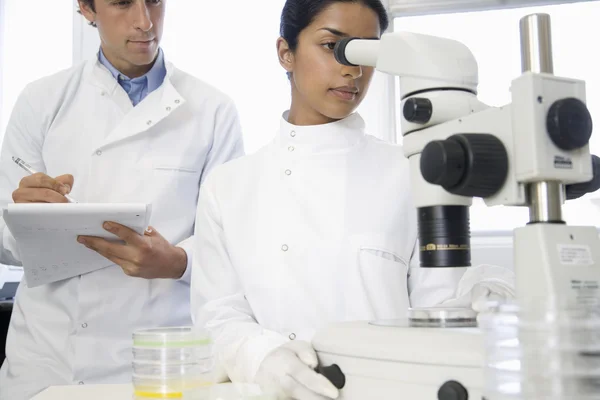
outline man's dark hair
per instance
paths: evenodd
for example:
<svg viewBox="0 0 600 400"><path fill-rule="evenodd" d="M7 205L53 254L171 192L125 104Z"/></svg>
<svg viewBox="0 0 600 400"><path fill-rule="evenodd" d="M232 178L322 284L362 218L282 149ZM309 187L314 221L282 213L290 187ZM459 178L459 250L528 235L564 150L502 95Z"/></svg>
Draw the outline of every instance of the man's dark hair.
<svg viewBox="0 0 600 400"><path fill-rule="evenodd" d="M96 11L95 9L94 0L81 0L81 2L85 4L87 6L94 12ZM95 22L91 22L88 24L96 28L96 26ZM79 10L78 11L81 15L81 10Z"/></svg>

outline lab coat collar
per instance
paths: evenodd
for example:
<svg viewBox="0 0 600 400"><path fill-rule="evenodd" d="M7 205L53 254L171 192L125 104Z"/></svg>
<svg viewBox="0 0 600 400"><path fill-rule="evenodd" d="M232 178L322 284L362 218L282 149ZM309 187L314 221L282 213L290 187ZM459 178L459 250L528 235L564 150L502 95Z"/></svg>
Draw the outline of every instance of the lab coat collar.
<svg viewBox="0 0 600 400"><path fill-rule="evenodd" d="M329 123L320 125L300 126L292 124L288 122L289 111L285 111L282 115L279 134L277 140L279 146L286 149L293 149L298 152L319 153L346 150L358 145L365 137L365 124L363 119L358 113L354 113L344 119Z"/></svg>
<svg viewBox="0 0 600 400"><path fill-rule="evenodd" d="M141 77L131 78L123 74L108 60L103 52L102 47L98 52L98 58L102 65L104 65L111 73L113 77L117 80L122 77L133 82L139 82L145 79L148 93L152 92L161 86L166 75L166 69L164 59L164 53L161 47L159 48L157 56L153 65L149 71Z"/></svg>
<svg viewBox="0 0 600 400"><path fill-rule="evenodd" d="M94 59L89 61L87 66L90 83L99 89L98 96L109 97L115 101L124 114L124 118L117 128L106 137L95 151L147 131L186 103L186 99L180 94L172 83L171 78L176 70L173 64L165 60L166 74L163 84L159 88L148 95L137 107L133 106L125 90L117 90L120 86L109 70L99 61L97 55Z"/></svg>
<svg viewBox="0 0 600 400"><path fill-rule="evenodd" d="M99 61L99 51L93 58L89 60L85 69L85 75L90 78L90 82L112 96L115 94L115 90L119 87L118 81L114 77L110 70ZM163 81L163 85L166 83L170 83L170 79L175 71L175 66L163 57L166 71L166 75ZM128 103L131 103L126 93L124 93ZM132 109L133 106L130 104Z"/></svg>

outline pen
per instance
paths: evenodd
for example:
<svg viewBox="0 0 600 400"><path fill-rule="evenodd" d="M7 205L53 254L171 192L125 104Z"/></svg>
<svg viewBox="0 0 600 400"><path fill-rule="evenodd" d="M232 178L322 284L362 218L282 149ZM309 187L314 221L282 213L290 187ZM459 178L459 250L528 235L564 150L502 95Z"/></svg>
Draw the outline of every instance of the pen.
<svg viewBox="0 0 600 400"><path fill-rule="evenodd" d="M12 159L16 164L32 175L37 173L30 165L23 160L19 158L17 158L13 156ZM69 195L65 194L64 197L66 197L69 202L72 203L77 203L74 199L69 196Z"/></svg>

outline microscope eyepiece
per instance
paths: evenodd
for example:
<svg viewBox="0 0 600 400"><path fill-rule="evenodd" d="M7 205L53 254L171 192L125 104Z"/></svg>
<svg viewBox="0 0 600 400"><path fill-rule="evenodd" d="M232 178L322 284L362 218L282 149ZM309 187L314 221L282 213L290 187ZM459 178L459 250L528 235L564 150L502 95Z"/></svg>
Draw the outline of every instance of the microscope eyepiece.
<svg viewBox="0 0 600 400"><path fill-rule="evenodd" d="M348 44L353 40L358 39L355 37L350 37L339 40L336 44L334 48L334 55L337 62L343 65L350 66L357 66L357 65L349 62L346 57L346 48Z"/></svg>

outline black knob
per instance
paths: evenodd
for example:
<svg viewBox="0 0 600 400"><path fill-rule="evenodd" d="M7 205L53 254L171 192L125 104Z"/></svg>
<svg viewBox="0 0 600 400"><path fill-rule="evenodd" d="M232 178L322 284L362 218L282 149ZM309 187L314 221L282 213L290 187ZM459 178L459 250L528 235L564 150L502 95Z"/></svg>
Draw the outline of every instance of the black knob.
<svg viewBox="0 0 600 400"><path fill-rule="evenodd" d="M336 388L341 389L345 386L345 376L341 370L338 365L334 364L325 368L321 366L317 367L316 371L326 377Z"/></svg>
<svg viewBox="0 0 600 400"><path fill-rule="evenodd" d="M508 171L508 155L502 142L494 136L489 134L459 134L442 141L434 141L425 146L421 154L420 167L423 178L429 183L442 186L446 191L457 195L471 197L488 197L493 195L501 189L506 179Z"/></svg>
<svg viewBox="0 0 600 400"><path fill-rule="evenodd" d="M403 115L405 119L409 122L424 124L428 122L431 118L433 110L432 104L430 100L426 98L417 98L413 97L408 99L405 103L403 109Z"/></svg>
<svg viewBox="0 0 600 400"><path fill-rule="evenodd" d="M592 164L593 177L591 181L569 185L566 186L566 196L567 200L571 200L579 198L588 193L592 193L600 189L600 158L593 154L591 158Z"/></svg>
<svg viewBox="0 0 600 400"><path fill-rule="evenodd" d="M448 381L441 386L438 392L438 400L468 400L469 398L468 392L464 386L458 382L454 381Z"/></svg>
<svg viewBox="0 0 600 400"><path fill-rule="evenodd" d="M422 152L421 161L421 172L425 180L430 183L447 187L453 187L459 183L465 174L465 170L467 167L467 155L465 150L461 144L455 140L445 140L441 141L434 141L429 143Z"/></svg>
<svg viewBox="0 0 600 400"><path fill-rule="evenodd" d="M581 148L588 144L592 133L593 125L591 116L587 107L581 100L574 98L566 98L554 102L550 108L547 115L547 130L550 137L556 146L563 150L569 151Z"/></svg>

